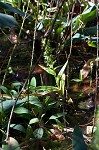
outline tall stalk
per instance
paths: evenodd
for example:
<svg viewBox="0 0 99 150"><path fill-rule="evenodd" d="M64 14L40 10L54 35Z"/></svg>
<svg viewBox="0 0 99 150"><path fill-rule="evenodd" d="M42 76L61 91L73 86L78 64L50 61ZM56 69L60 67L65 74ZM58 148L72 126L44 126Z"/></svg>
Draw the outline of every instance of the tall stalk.
<svg viewBox="0 0 99 150"><path fill-rule="evenodd" d="M24 85L25 86L27 81L26 80L23 86L16 99L15 98L15 102L12 108L9 119L7 129L6 138L6 142L8 142L9 134L10 125L12 118L15 106L19 98L20 94L21 94L23 89L24 89ZM23 27L26 17L27 12L28 12L30 1L30 0L28 2L28 3L27 7L24 18L23 19L23 20L19 34L18 38L19 37L20 37ZM12 52L9 59L7 67L8 68L10 64L14 51L17 45L16 43L13 48ZM5 79L7 74L7 71L4 76L2 84L4 84Z"/></svg>
<svg viewBox="0 0 99 150"><path fill-rule="evenodd" d="M97 25L97 52L96 57L97 55L96 62L96 88L95 99L95 103L94 118L94 126L96 127L96 131L95 131L93 140L92 141L92 148L95 150L99 150L99 91L98 78L99 68L98 70L99 64L98 65L99 61L99 21L98 17L99 13L99 9L98 6L99 8L98 1L99 0L94 0L94 2L96 6L96 11Z"/></svg>

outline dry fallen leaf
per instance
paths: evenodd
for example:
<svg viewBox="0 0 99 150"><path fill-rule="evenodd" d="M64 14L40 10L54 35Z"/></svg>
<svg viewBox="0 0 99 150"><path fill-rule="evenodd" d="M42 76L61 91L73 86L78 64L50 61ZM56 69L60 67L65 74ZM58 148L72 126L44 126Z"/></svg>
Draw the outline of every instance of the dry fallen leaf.
<svg viewBox="0 0 99 150"><path fill-rule="evenodd" d="M62 141L66 138L64 136L61 129L57 128L55 128L52 132L51 138L54 140L55 139L56 139L61 142Z"/></svg>
<svg viewBox="0 0 99 150"><path fill-rule="evenodd" d="M82 80L86 78L91 70L91 66L87 63L86 62L81 70Z"/></svg>
<svg viewBox="0 0 99 150"><path fill-rule="evenodd" d="M16 34L12 34L12 32L9 37L9 39L12 44L16 44L18 42L18 38Z"/></svg>

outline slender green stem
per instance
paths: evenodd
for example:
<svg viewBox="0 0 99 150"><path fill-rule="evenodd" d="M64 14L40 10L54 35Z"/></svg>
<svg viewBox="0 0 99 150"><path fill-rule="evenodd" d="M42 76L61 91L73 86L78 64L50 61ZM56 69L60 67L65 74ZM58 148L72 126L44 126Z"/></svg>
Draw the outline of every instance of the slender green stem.
<svg viewBox="0 0 99 150"><path fill-rule="evenodd" d="M18 97L15 99L15 102L12 108L9 119L7 127L6 140L7 143L8 141L9 134L10 126L11 122L14 110L16 104L19 98L19 97L23 90L27 82L28 78L27 79L24 84L20 92L19 93ZM24 21L25 23L26 16L29 6L30 0L28 2L28 3L27 7L24 18L23 19L22 25L20 30L18 38L19 37L20 37L22 29L23 29ZM18 44L15 44L12 52L9 59L7 67L9 67L11 60L12 56L17 45ZM4 78L5 80L6 76L7 72L6 74L5 72Z"/></svg>

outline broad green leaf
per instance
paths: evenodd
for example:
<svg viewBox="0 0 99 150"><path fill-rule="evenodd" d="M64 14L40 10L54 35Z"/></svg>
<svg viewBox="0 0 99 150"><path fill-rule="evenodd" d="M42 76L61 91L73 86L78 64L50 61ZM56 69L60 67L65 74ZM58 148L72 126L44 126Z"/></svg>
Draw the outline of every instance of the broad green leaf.
<svg viewBox="0 0 99 150"><path fill-rule="evenodd" d="M33 77L30 82L30 87L36 87L36 79L37 78Z"/></svg>
<svg viewBox="0 0 99 150"><path fill-rule="evenodd" d="M55 108L57 102L51 102L53 103L49 103L45 105L45 111L50 110L52 107L52 109Z"/></svg>
<svg viewBox="0 0 99 150"><path fill-rule="evenodd" d="M18 24L14 17L13 16L1 13L0 14L0 28L9 28L17 26Z"/></svg>
<svg viewBox="0 0 99 150"><path fill-rule="evenodd" d="M56 73L53 69L46 67L45 67L41 65L38 65L48 73L56 77Z"/></svg>
<svg viewBox="0 0 99 150"><path fill-rule="evenodd" d="M34 137L38 139L41 139L43 136L44 131L43 128L40 128L36 129L33 133Z"/></svg>
<svg viewBox="0 0 99 150"><path fill-rule="evenodd" d="M84 28L79 30L78 33L82 34L80 35L89 36L90 35L91 36L96 34L97 32L97 26L91 26L93 27ZM98 27L99 29L99 26Z"/></svg>
<svg viewBox="0 0 99 150"><path fill-rule="evenodd" d="M76 41L77 41L77 42L81 40L88 39L89 37L89 35L95 35L97 31L97 27L96 26L87 28L85 28L86 24L90 21L91 21L96 18L96 9L95 5L93 6L92 6L88 8L88 5L86 8L83 12L83 13L73 18L71 22L71 20L70 19L69 23L64 23L63 26L65 29L68 25L69 27L72 21L72 23L73 28L73 33L75 33L75 35L73 37L73 42ZM65 42L65 46L69 46L71 44L70 40L69 40Z"/></svg>
<svg viewBox="0 0 99 150"><path fill-rule="evenodd" d="M44 25L43 21L41 21L36 27L37 30L42 30Z"/></svg>
<svg viewBox="0 0 99 150"><path fill-rule="evenodd" d="M5 112L11 111L12 108L15 102L15 100L4 100L6 101L0 102L0 112L4 111ZM18 100L15 107L18 107L23 105L26 101L24 100ZM3 111L2 109L3 106Z"/></svg>
<svg viewBox="0 0 99 150"><path fill-rule="evenodd" d="M38 118L34 118L30 120L29 124L33 124L39 122L39 119Z"/></svg>
<svg viewBox="0 0 99 150"><path fill-rule="evenodd" d="M96 49L97 45L97 44L92 41L89 40L88 42L88 46L93 47L95 47Z"/></svg>
<svg viewBox="0 0 99 150"><path fill-rule="evenodd" d="M96 108L95 121L95 126L96 128L93 138L91 142L91 146L93 150L99 150L99 105L97 105Z"/></svg>
<svg viewBox="0 0 99 150"><path fill-rule="evenodd" d="M60 26L56 31L57 34L60 34L63 30L62 26L61 28Z"/></svg>
<svg viewBox="0 0 99 150"><path fill-rule="evenodd" d="M0 7L7 10L8 11L19 14L21 16L25 16L25 13L18 9L11 6L11 5L1 2L0 3ZM25 17L30 20L33 18L29 17Z"/></svg>
<svg viewBox="0 0 99 150"><path fill-rule="evenodd" d="M61 69L58 74L56 78L56 83L59 88L60 86L60 82L63 74L67 66L68 62L68 59Z"/></svg>
<svg viewBox="0 0 99 150"><path fill-rule="evenodd" d="M85 11L81 14L81 22L82 20L85 25L90 21L96 18L96 8L97 7L93 6L91 7Z"/></svg>
<svg viewBox="0 0 99 150"><path fill-rule="evenodd" d="M11 124L10 127L11 128L22 132L25 133L26 129L20 124Z"/></svg>
<svg viewBox="0 0 99 150"><path fill-rule="evenodd" d="M84 34L81 34L77 32L72 38L73 38L73 42L78 41L84 40L89 38L89 36L85 36Z"/></svg>
<svg viewBox="0 0 99 150"><path fill-rule="evenodd" d="M50 96L47 96L43 101L44 104L47 104L49 102L50 98Z"/></svg>
<svg viewBox="0 0 99 150"><path fill-rule="evenodd" d="M60 80L60 87L59 87L62 92L62 95L64 95L65 85L65 74L63 73Z"/></svg>
<svg viewBox="0 0 99 150"><path fill-rule="evenodd" d="M44 91L57 91L59 89L57 87L53 86L37 86L36 88L37 92Z"/></svg>
<svg viewBox="0 0 99 150"><path fill-rule="evenodd" d="M79 126L75 126L73 134L72 146L72 150L88 150L87 147L87 146L84 141L84 140L81 129L80 130Z"/></svg>
<svg viewBox="0 0 99 150"><path fill-rule="evenodd" d="M19 89L20 88L22 84L19 82L14 82L16 83L12 83L11 86L13 88Z"/></svg>
<svg viewBox="0 0 99 150"><path fill-rule="evenodd" d="M19 107L14 109L14 113L19 114L30 114L30 111L24 107Z"/></svg>
<svg viewBox="0 0 99 150"><path fill-rule="evenodd" d="M68 62L67 60L66 62L61 69L58 74L58 76L61 76L64 72L67 66Z"/></svg>
<svg viewBox="0 0 99 150"><path fill-rule="evenodd" d="M39 91L34 93L34 95L40 97L38 96L42 96L47 95L51 93L51 91L46 90L48 91L43 91L39 92Z"/></svg>
<svg viewBox="0 0 99 150"><path fill-rule="evenodd" d="M8 91L8 88L4 86L0 86L0 89L6 94L10 96L11 96L10 91L9 89Z"/></svg>
<svg viewBox="0 0 99 150"><path fill-rule="evenodd" d="M38 100L31 97L29 101L29 103L39 107L41 108L42 107L42 103Z"/></svg>
<svg viewBox="0 0 99 150"><path fill-rule="evenodd" d="M8 142L8 144L3 144L2 148L4 149L2 150L21 150L20 147L20 146L17 140L12 137L9 137Z"/></svg>
<svg viewBox="0 0 99 150"><path fill-rule="evenodd" d="M53 103L49 103L48 106L52 106L56 104L58 102L51 102Z"/></svg>
<svg viewBox="0 0 99 150"><path fill-rule="evenodd" d="M24 100L25 100L31 104L37 106L41 108L42 107L42 103L39 101L38 97L32 96L28 96L30 97L25 97Z"/></svg>
<svg viewBox="0 0 99 150"><path fill-rule="evenodd" d="M81 82L83 81L80 79L73 79L70 81Z"/></svg>
<svg viewBox="0 0 99 150"><path fill-rule="evenodd" d="M58 113L54 115L52 115L49 119L49 120L54 119L55 120L61 117L65 114L66 114L66 111L63 115L63 113Z"/></svg>
<svg viewBox="0 0 99 150"><path fill-rule="evenodd" d="M31 137L32 134L33 136L33 127L32 126L28 124L28 126L26 132L26 139L30 139Z"/></svg>
<svg viewBox="0 0 99 150"><path fill-rule="evenodd" d="M18 95L18 94L15 90L11 90L10 93L15 99Z"/></svg>
<svg viewBox="0 0 99 150"><path fill-rule="evenodd" d="M88 41L89 37L89 33L86 37L86 34L84 35L85 32L81 34L80 35L79 31L71 38L73 39L73 43L83 41L81 40L86 40L87 39ZM96 43L97 39L97 37L94 36L94 33L93 36L90 37L90 40ZM69 46L71 43L69 39L68 41L66 41L64 45L67 46ZM98 38L98 39L99 39L99 38Z"/></svg>
<svg viewBox="0 0 99 150"><path fill-rule="evenodd" d="M62 128L63 127L63 123L60 121L58 120L60 119L55 119L56 123L57 123L58 127Z"/></svg>
<svg viewBox="0 0 99 150"><path fill-rule="evenodd" d="M72 24L70 23L75 23L77 19L79 16L79 15L75 17L71 20L67 22L66 23L66 19L64 20L62 24L62 28L64 28L64 29L69 26Z"/></svg>
<svg viewBox="0 0 99 150"><path fill-rule="evenodd" d="M84 28L87 23L92 20L96 18L96 7L95 6L91 6L93 7L89 7L88 10L86 6L86 8L83 12L83 13L77 16L76 21L72 24L73 26L73 33L76 33L79 29Z"/></svg>

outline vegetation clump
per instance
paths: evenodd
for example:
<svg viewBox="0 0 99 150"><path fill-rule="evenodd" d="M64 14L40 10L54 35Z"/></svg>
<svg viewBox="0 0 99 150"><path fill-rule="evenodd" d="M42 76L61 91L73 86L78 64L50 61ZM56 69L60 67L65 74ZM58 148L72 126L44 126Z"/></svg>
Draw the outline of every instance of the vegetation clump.
<svg viewBox="0 0 99 150"><path fill-rule="evenodd" d="M34 0L36 1L28 0L9 0L0 2L0 27L1 31L0 36L1 36L0 43L0 147L4 150L42 150L57 150L97 150L99 149L98 134L99 134L98 130L99 122L98 124L99 110L98 105L99 93L98 63L99 59L98 55L99 49L99 22L98 18L99 14L99 5L98 0L94 1L64 0Z"/></svg>

